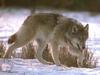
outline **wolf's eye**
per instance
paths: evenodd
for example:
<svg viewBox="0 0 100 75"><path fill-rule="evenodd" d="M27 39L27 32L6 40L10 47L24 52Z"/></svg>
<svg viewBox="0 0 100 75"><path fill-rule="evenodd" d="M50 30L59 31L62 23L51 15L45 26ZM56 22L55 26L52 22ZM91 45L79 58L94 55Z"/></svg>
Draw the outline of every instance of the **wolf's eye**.
<svg viewBox="0 0 100 75"><path fill-rule="evenodd" d="M76 26L73 26L72 31L72 33L77 33L78 29Z"/></svg>

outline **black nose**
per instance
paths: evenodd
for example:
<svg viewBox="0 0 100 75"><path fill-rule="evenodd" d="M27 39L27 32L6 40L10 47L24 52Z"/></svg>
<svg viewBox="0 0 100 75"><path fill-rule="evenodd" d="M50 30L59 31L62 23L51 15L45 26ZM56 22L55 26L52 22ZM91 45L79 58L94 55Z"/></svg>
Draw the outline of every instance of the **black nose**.
<svg viewBox="0 0 100 75"><path fill-rule="evenodd" d="M79 49L85 49L85 45L81 46L78 44L77 45Z"/></svg>
<svg viewBox="0 0 100 75"><path fill-rule="evenodd" d="M82 49L85 49L85 46L83 46Z"/></svg>

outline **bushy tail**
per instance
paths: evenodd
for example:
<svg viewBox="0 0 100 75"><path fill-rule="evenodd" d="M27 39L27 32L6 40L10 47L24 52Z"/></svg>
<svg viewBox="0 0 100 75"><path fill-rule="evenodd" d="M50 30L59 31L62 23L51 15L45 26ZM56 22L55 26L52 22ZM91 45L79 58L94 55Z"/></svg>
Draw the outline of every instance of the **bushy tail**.
<svg viewBox="0 0 100 75"><path fill-rule="evenodd" d="M8 42L8 44L11 44L15 42L16 40L16 34L13 34L13 35L9 37Z"/></svg>

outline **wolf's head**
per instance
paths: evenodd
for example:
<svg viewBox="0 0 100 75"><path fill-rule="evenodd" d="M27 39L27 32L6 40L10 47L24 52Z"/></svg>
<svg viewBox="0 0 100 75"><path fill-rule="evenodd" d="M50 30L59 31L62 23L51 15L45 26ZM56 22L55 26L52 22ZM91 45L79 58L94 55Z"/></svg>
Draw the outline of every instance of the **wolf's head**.
<svg viewBox="0 0 100 75"><path fill-rule="evenodd" d="M84 26L79 23L76 23L74 24L69 25L69 27L66 33L66 40L67 42L70 46L72 50L73 51L75 51L72 53L78 53L82 51L86 46L85 47L86 41L88 38L88 33L89 25L88 24L85 26Z"/></svg>

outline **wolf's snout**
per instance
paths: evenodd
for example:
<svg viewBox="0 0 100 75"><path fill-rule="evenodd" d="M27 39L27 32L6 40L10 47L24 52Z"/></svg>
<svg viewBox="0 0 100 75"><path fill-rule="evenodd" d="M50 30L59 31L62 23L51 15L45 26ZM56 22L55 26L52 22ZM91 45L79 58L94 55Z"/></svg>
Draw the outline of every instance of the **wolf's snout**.
<svg viewBox="0 0 100 75"><path fill-rule="evenodd" d="M81 49L79 44L77 44L78 49Z"/></svg>
<svg viewBox="0 0 100 75"><path fill-rule="evenodd" d="M79 49L82 50L80 49L85 49L85 46L83 45L77 44L78 49Z"/></svg>

